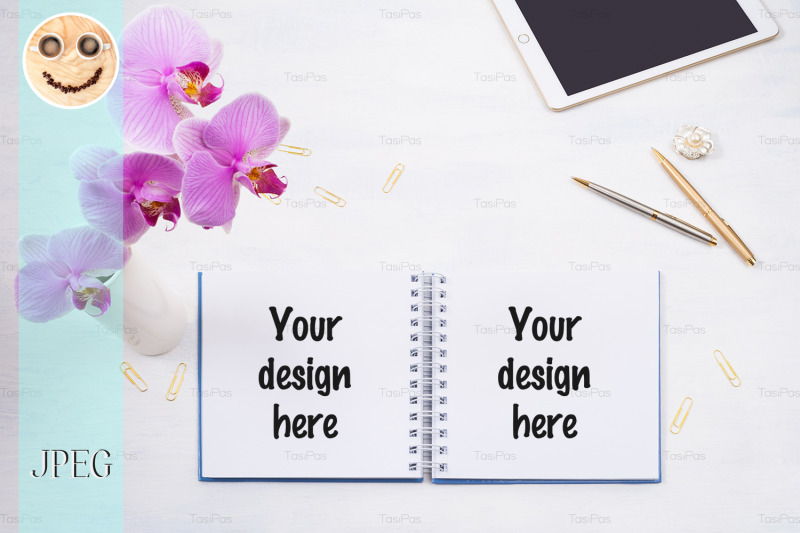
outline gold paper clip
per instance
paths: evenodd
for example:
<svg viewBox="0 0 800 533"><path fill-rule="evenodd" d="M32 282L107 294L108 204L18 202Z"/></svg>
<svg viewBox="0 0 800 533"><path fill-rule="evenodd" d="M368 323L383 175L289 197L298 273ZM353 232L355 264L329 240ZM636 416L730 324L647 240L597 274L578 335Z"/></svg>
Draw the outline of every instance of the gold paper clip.
<svg viewBox="0 0 800 533"><path fill-rule="evenodd" d="M714 350L713 354L716 361L722 370L726 377L733 387L738 387L741 385L741 381L729 362L727 360L720 350Z"/></svg>
<svg viewBox="0 0 800 533"><path fill-rule="evenodd" d="M393 169L386 181L382 189L384 193L389 193L393 188L396 183L403 172L405 167L402 163L398 163Z"/></svg>
<svg viewBox="0 0 800 533"><path fill-rule="evenodd" d="M279 151L291 154L303 156L307 156L311 155L311 150L309 149L295 146L280 144L278 150Z"/></svg>
<svg viewBox="0 0 800 533"><path fill-rule="evenodd" d="M673 420L669 428L670 432L674 434L678 434L681 430L685 422L691 408L693 404L692 398L686 397L681 403L680 407ZM682 412L684 416L680 419L680 423L677 422ZM684 406L687 402L688 400L688 404L684 410Z"/></svg>
<svg viewBox="0 0 800 533"><path fill-rule="evenodd" d="M280 205L281 201L281 197L272 193L261 193L261 195L259 196L266 198L270 201L275 205Z"/></svg>
<svg viewBox="0 0 800 533"><path fill-rule="evenodd" d="M313 191L324 199L330 202L339 207L343 207L346 205L346 201L342 198L321 187L317 186Z"/></svg>
<svg viewBox="0 0 800 533"><path fill-rule="evenodd" d="M187 366L185 363L181 362L177 367L171 383L165 398L169 401L174 401L177 396L182 384ZM180 379L177 384L173 392L173 388L178 377L180 371ZM181 371L181 366L183 367L182 372Z"/></svg>
<svg viewBox="0 0 800 533"><path fill-rule="evenodd" d="M120 368L123 373L129 380L135 386L142 392L146 391L148 387L147 383L141 377L132 367L129 363L123 362L120 366ZM144 387L140 386L140 384L131 377L131 373L135 376Z"/></svg>

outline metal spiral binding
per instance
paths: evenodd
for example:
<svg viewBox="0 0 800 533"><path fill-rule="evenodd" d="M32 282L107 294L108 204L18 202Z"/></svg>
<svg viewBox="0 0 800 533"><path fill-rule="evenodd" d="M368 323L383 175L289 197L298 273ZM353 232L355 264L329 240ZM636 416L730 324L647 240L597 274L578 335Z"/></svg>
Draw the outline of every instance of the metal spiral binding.
<svg viewBox="0 0 800 533"><path fill-rule="evenodd" d="M418 420L420 416L428 416L432 417L436 416L441 421L447 421L447 413L443 412L429 411L419 411L417 412L412 412L409 416L409 420L414 421Z"/></svg>
<svg viewBox="0 0 800 533"><path fill-rule="evenodd" d="M429 350L432 354L434 353L441 357L447 357L447 351L443 349L436 347L430 347ZM418 357L422 351L422 348L416 347L411 349L411 357Z"/></svg>
<svg viewBox="0 0 800 533"><path fill-rule="evenodd" d="M435 399L441 405L447 404L447 397L438 395L428 394L420 394L414 395L413 393L410 397L410 402L413 406L419 404L419 399L423 399L423 405L428 401L432 403Z"/></svg>
<svg viewBox="0 0 800 533"><path fill-rule="evenodd" d="M442 327L446 326L446 321L444 318L431 316L431 317L420 316L418 317L412 318L411 323L412 326L418 326L422 322L426 320L437 321L439 326Z"/></svg>
<svg viewBox="0 0 800 533"><path fill-rule="evenodd" d="M410 381L410 389L418 389L420 384L422 384L424 389L425 384L438 384L440 389L447 388L447 381L442 379L434 378L424 378L420 379L414 379Z"/></svg>
<svg viewBox="0 0 800 533"><path fill-rule="evenodd" d="M440 342L446 342L446 335L439 332L427 331L422 331L420 332L416 332L412 334L411 339L413 341L419 341L421 337L437 337Z"/></svg>
<svg viewBox="0 0 800 533"><path fill-rule="evenodd" d="M446 312L446 305L440 302L426 302L420 301L412 304L410 309L414 312L419 311L421 307L426 307L430 308L437 307L440 312Z"/></svg>
<svg viewBox="0 0 800 533"><path fill-rule="evenodd" d="M447 430L436 426L436 421L447 421L447 413L437 410L436 406L447 405L447 396L442 394L447 387L447 381L440 375L447 372L447 365L438 360L447 357L447 351L438 345L447 341L447 335L438 330L447 326L447 320L440 315L446 311L446 305L440 301L448 296L442 285L446 283L446 277L440 274L425 272L411 276L411 282L417 285L411 290L412 297L420 299L411 304L411 311L418 314L411 319L411 326L420 328L411 334L411 341L419 344L411 348L410 353L412 360L410 367L410 404L420 406L418 410L409 413L409 420L421 424L409 429L409 437L421 439L421 444L409 445L409 454L416 456L409 464L410 470L429 474L434 471L447 472L447 462L439 460L440 456L447 454L447 446L439 444L435 441L447 437Z"/></svg>
<svg viewBox="0 0 800 533"><path fill-rule="evenodd" d="M419 372L421 368L423 369L428 367L437 368L441 372L447 372L447 366L441 363L426 361L421 363L417 363L410 365L410 370L412 373Z"/></svg>

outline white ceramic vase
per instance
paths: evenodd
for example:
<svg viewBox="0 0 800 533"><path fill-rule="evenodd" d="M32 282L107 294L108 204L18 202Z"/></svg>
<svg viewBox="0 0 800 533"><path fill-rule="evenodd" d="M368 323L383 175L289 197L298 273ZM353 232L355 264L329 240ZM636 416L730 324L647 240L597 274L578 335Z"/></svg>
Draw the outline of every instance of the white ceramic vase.
<svg viewBox="0 0 800 533"><path fill-rule="evenodd" d="M186 308L182 301L163 281L156 271L136 251L132 251L122 271L115 274L105 283L111 292L111 306L105 314L96 318L104 332L117 334L138 353L146 355L159 355L167 352L176 346L184 335L187 324ZM123 305L119 305L120 296Z"/></svg>

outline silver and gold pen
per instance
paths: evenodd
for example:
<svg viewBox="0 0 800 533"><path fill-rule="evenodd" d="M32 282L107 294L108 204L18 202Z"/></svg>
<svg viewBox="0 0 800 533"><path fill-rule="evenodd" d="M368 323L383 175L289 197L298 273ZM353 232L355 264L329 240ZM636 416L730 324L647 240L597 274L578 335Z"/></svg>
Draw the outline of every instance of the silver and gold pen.
<svg viewBox="0 0 800 533"><path fill-rule="evenodd" d="M574 180L584 186L588 189L628 209L646 217L662 225L692 238L716 247L717 242L716 238L710 234L676 217L658 211L618 193L581 178L573 177Z"/></svg>

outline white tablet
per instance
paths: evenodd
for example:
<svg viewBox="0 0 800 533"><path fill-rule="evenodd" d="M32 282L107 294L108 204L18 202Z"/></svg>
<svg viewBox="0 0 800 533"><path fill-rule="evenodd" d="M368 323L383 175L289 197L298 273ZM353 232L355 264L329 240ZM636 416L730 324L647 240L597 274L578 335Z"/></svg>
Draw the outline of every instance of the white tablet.
<svg viewBox="0 0 800 533"><path fill-rule="evenodd" d="M548 107L558 111L775 37L779 30L766 8L756 0L492 0Z"/></svg>

